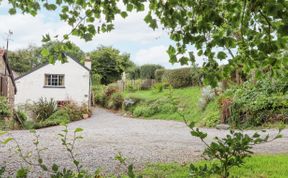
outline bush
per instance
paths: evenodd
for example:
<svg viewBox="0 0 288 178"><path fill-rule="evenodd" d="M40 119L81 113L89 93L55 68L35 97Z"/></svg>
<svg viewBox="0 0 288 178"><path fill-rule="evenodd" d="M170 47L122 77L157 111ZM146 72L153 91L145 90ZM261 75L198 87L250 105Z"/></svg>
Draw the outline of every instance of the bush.
<svg viewBox="0 0 288 178"><path fill-rule="evenodd" d="M227 119L227 122L231 124L236 127L242 127L259 126L265 123L276 122L280 121L288 124L288 81L284 78L280 78L278 79L264 79L260 80L255 84L248 82L244 83L242 86L238 86L230 89L225 92L222 98L222 101L230 101L229 105L229 116L226 112L227 104L225 106L222 102L222 115L225 115Z"/></svg>
<svg viewBox="0 0 288 178"><path fill-rule="evenodd" d="M162 79L165 72L165 69L157 69L155 72L155 80L158 82L162 82Z"/></svg>
<svg viewBox="0 0 288 178"><path fill-rule="evenodd" d="M182 68L180 69L168 70L167 69L163 75L163 81L170 84L171 85L175 88L178 88L192 86L193 84L192 72L191 68Z"/></svg>
<svg viewBox="0 0 288 178"><path fill-rule="evenodd" d="M12 113L12 112L9 106L7 99L4 97L0 96L0 118L3 119L5 117L10 117Z"/></svg>
<svg viewBox="0 0 288 178"><path fill-rule="evenodd" d="M155 71L158 69L163 69L163 67L159 65L151 64L145 64L147 65L142 65L140 68L140 77L143 79L155 79Z"/></svg>
<svg viewBox="0 0 288 178"><path fill-rule="evenodd" d="M107 98L110 98L111 97L113 93L119 92L119 90L118 86L114 85L108 85L105 90L104 93Z"/></svg>
<svg viewBox="0 0 288 178"><path fill-rule="evenodd" d="M157 114L157 108L149 106L143 105L145 106L138 106L134 109L133 114L133 116L138 117L140 116L149 117L155 114L156 112Z"/></svg>
<svg viewBox="0 0 288 178"><path fill-rule="evenodd" d="M20 110L18 110L14 112L14 114L13 119L19 123L22 127L23 128L25 128L24 124L26 120L27 122L28 118L28 117L26 113Z"/></svg>
<svg viewBox="0 0 288 178"><path fill-rule="evenodd" d="M109 101L108 107L112 109L116 109L116 110L121 108L122 106L122 102L123 104L124 99L123 95L121 93L117 92L118 93L113 93Z"/></svg>
<svg viewBox="0 0 288 178"><path fill-rule="evenodd" d="M54 113L47 119L41 123L44 126L51 126L63 124L66 124L70 122L70 117L68 112L66 111L68 110L61 109L59 110Z"/></svg>
<svg viewBox="0 0 288 178"><path fill-rule="evenodd" d="M82 119L83 115L82 110L81 112L81 107L77 105L77 104L73 102L70 102L66 104L61 108L67 112L71 121L76 121Z"/></svg>
<svg viewBox="0 0 288 178"><path fill-rule="evenodd" d="M41 99L37 102L34 102L34 103L31 108L32 113L33 115L33 119L36 121L42 121L48 118L56 111L57 107L57 106L56 102L52 99L49 100L49 101L45 98L39 98Z"/></svg>
<svg viewBox="0 0 288 178"><path fill-rule="evenodd" d="M158 93L159 93L163 92L164 88L164 85L161 83L157 83L153 85L153 89Z"/></svg>

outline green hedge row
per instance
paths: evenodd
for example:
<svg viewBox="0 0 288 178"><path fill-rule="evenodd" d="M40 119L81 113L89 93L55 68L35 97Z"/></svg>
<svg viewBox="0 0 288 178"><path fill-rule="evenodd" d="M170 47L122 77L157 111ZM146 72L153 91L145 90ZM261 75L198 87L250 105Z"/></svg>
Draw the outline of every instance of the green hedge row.
<svg viewBox="0 0 288 178"><path fill-rule="evenodd" d="M197 86L202 85L202 80L201 82L202 74L200 70L201 69L193 68L178 68L180 69L166 70L156 70L155 73L155 77L158 82L162 81L163 82L171 85L175 88L179 88L191 86Z"/></svg>

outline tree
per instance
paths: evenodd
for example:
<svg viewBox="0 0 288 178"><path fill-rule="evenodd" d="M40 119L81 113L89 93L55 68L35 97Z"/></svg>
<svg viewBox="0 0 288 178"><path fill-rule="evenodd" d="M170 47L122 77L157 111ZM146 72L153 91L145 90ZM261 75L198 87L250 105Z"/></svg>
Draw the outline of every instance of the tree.
<svg viewBox="0 0 288 178"><path fill-rule="evenodd" d="M25 73L29 71L36 66L40 64L41 64L40 57L41 57L40 52L41 50L37 47L33 46L29 46L28 48L15 51L9 52L9 63L13 71L20 73L20 74Z"/></svg>
<svg viewBox="0 0 288 178"><path fill-rule="evenodd" d="M53 50L62 45L60 42L55 41L51 41L51 42L44 44L40 47L32 46L27 47L29 48L22 49L15 51L9 52L9 62L11 66L12 70L21 74L27 72L31 70L35 67L48 61L50 59L49 58L41 56L42 50L42 49L49 50L53 53ZM77 59L81 62L84 62L85 54L78 46L72 43L71 44L71 48L67 48L64 52L69 55L76 58ZM57 58L57 51L55 54ZM62 56L62 51L61 54Z"/></svg>
<svg viewBox="0 0 288 178"><path fill-rule="evenodd" d="M73 57L80 61L80 62L84 62L85 58L85 54L76 44L72 43L71 43L69 48L67 48L64 50L62 51L64 52L72 57ZM57 49L63 45L64 44L58 41L51 41L42 45L41 49L46 49L53 52L53 50ZM58 54L60 52L56 51L55 50L54 54ZM46 60L49 60L49 58L46 58Z"/></svg>
<svg viewBox="0 0 288 178"><path fill-rule="evenodd" d="M129 12L134 10L139 11L145 11L145 2L149 10L144 20L151 28L156 29L160 26L168 31L171 39L176 42L176 46L169 46L168 53L172 63L179 62L184 65L189 61L195 62L195 56L191 51L189 57L184 55L192 45L197 49L197 54L208 59L204 66L210 74L205 77L212 81L218 80L230 71L241 66L244 72L248 73L253 69L257 70L258 75L262 74L264 69L274 75L281 74L283 71L287 73L288 60L284 53L287 49L288 39L288 0L256 0L252 1L246 0L236 0L232 1L220 0L197 0L193 1L185 0L141 0L137 1L133 0L112 0L108 1L98 0L93 1L75 0L58 0L50 2L46 1L27 1L8 0L12 7L9 11L10 14L15 14L17 10L35 16L40 9L42 8L59 13L61 19L71 26L71 32L62 36L56 36L56 38L62 41L64 45L56 50L61 51L70 46L69 37L71 35L77 36L87 41L92 40L97 33L108 32L114 28L113 23L117 15L127 17ZM222 60L229 59L229 65L220 71L216 62L217 59ZM43 35L43 42L47 42L51 40L50 34ZM46 50L43 54L53 60L53 55ZM96 19L100 23L95 24Z"/></svg>
<svg viewBox="0 0 288 178"><path fill-rule="evenodd" d="M140 77L143 79L155 79L155 71L158 69L163 69L165 68L160 65L152 64L144 64L146 65L142 65L140 68Z"/></svg>
<svg viewBox="0 0 288 178"><path fill-rule="evenodd" d="M93 51L89 54L92 61L92 74L97 74L101 75L101 83L104 84L108 84L116 81L120 79L123 72L130 68L133 64L130 60L130 55L128 54L120 54L120 51L111 47L106 47L102 46L98 48L96 49L98 50Z"/></svg>

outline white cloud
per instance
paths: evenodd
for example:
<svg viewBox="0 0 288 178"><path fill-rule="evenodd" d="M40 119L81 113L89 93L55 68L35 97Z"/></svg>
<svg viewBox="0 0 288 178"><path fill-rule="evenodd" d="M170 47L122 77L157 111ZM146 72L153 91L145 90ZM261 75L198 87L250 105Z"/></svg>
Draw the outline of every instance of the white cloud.
<svg viewBox="0 0 288 178"><path fill-rule="evenodd" d="M167 51L168 47L163 45L159 45L161 46L154 46L146 49L142 49L140 50L136 53L133 61L138 65L149 64L158 64L165 67L166 68L173 68L186 67L179 64L174 64L174 65L169 62L169 57L166 51Z"/></svg>
<svg viewBox="0 0 288 178"><path fill-rule="evenodd" d="M5 35L10 29L13 33L12 40L10 43L10 49L15 49L24 48L31 44L37 45L41 45L42 34L43 35L47 33L56 34L63 34L64 29L68 30L69 29L62 24L64 23L56 22L45 22L45 18L43 15L39 15L35 17L28 15L17 14L12 16L8 15L0 15L0 18L1 24L6 24L0 26L0 33L3 38L0 42L0 47L4 46L5 42L4 37L5 39Z"/></svg>

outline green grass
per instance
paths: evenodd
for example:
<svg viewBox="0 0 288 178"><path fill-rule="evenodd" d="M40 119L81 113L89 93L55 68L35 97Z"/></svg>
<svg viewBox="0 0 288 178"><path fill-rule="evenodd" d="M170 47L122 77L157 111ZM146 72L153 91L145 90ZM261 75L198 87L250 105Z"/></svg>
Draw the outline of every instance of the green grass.
<svg viewBox="0 0 288 178"><path fill-rule="evenodd" d="M241 178L288 178L288 154L282 154L280 155L260 155L251 157L246 159L245 163L241 168L236 167L231 170L231 176L237 176ZM175 163L166 164L162 163L157 164L151 164L147 166L139 173L145 177L158 178L183 178L188 177L189 171L189 165L182 165ZM202 161L195 163L197 165L205 163L205 161ZM218 176L214 176L215 178Z"/></svg>
<svg viewBox="0 0 288 178"><path fill-rule="evenodd" d="M217 99L216 99L208 104L207 108L203 111L198 107L199 100L201 96L201 91L200 87L189 87L187 88L177 89L173 89L173 97L175 97L179 105L184 106L184 111L188 119L196 122L203 126L213 126L215 122L212 121L219 120L219 111L217 103ZM143 91L139 91L131 93L126 92L124 95L126 97L133 97L138 98L145 101L144 104L162 98L166 98L169 93L169 89L166 89L162 92L158 93L154 90ZM172 113L166 113L160 112L146 118L156 119L173 120L182 121L182 118L176 112Z"/></svg>

